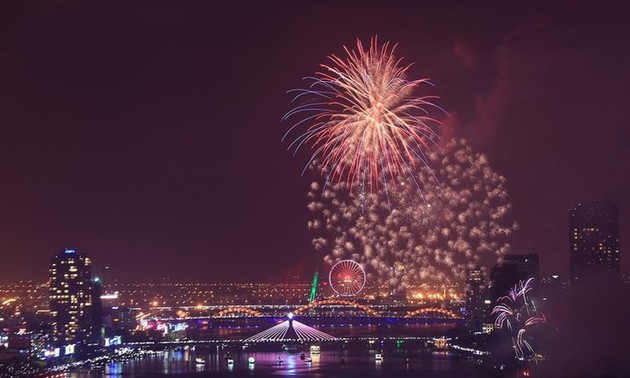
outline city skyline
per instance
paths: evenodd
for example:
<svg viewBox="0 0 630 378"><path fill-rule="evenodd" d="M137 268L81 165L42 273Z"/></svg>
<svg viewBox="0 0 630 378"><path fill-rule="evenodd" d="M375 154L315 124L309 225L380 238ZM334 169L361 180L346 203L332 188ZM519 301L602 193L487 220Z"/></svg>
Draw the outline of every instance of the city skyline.
<svg viewBox="0 0 630 378"><path fill-rule="evenodd" d="M93 4L74 1L50 4L3 4L0 14L0 144L0 169L5 180L0 195L4 218L0 233L4 262L0 282L46 278L48 258L63 248L73 248L92 257L96 270L109 265L111 277L122 279L171 277L175 281L253 280L292 271L311 273L315 257L307 224L310 177L300 177L307 153L293 157L281 139L289 126L279 120L292 107L286 91L303 85L301 78L312 74L327 56L378 34L380 40L399 44L395 51L409 63L412 76L431 78L438 104L447 111L441 133L445 141L450 135L468 139L475 150L488 155L491 166L508 180L506 184L519 230L512 235L512 254L538 253L542 275L569 273L568 211L578 203L607 197L619 204L622 272L627 273L630 265L622 246L630 237L625 217L629 213L630 176L624 162L630 160L625 112L630 58L620 3L485 4L399 4L385 9L371 2L358 9L351 4L286 5L230 5L222 11L210 5L187 2L132 5L121 3Z"/></svg>

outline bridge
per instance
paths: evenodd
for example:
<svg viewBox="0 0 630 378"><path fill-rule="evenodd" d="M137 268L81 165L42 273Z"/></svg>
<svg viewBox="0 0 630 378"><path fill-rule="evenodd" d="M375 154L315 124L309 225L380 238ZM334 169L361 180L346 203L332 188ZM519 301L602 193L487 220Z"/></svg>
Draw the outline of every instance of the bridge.
<svg viewBox="0 0 630 378"><path fill-rule="evenodd" d="M300 315L313 309L321 307L330 306L345 307L363 311L370 316L377 317L381 316L381 314L367 306L354 302L346 300L338 299L323 299L325 300L316 301L303 306L299 307L293 311L293 314Z"/></svg>
<svg viewBox="0 0 630 378"><path fill-rule="evenodd" d="M304 317L318 317L324 314L331 314L337 316L390 317L442 319L459 319L463 317L452 310L435 307L399 306L391 305L374 305L370 306L354 301L336 298L316 301L296 307L288 305L251 305L188 307L183 309L200 314L171 317L161 317L162 320L187 319L250 318L263 317L282 317L290 312L297 316Z"/></svg>
<svg viewBox="0 0 630 378"><path fill-rule="evenodd" d="M261 317L266 316L261 312L247 307L237 306L235 307L230 307L222 310L217 313L215 317L219 318L230 317Z"/></svg>
<svg viewBox="0 0 630 378"><path fill-rule="evenodd" d="M284 305L245 305L204 307L164 309L162 313L154 313L145 319L143 324L146 329L152 329L163 332L164 337L169 340L177 339L212 342L253 342L249 338L260 334L260 339L266 341L290 337L298 339L316 335L326 338L322 334L334 336L335 340L357 341L367 337L396 337L415 336L425 338L441 336L446 332L463 324L462 316L452 310L435 306L373 305L337 298L329 298L298 306ZM286 320L295 317L292 323L298 327L290 327L291 323Z"/></svg>
<svg viewBox="0 0 630 378"><path fill-rule="evenodd" d="M190 325L202 324L206 328L214 328L264 327L269 324L278 323L283 320L290 313L311 325L332 326L336 324L354 326L370 325L374 324L379 326L384 323L427 324L460 323L463 317L453 310L435 307L387 306L382 305L372 306L345 299L334 298L317 301L299 306L262 306L252 305L218 306L214 308L201 308L197 307L188 311L178 310L175 317L173 309L161 314L154 314L150 317L155 321L165 324L181 324L177 327L173 326L168 329L181 329L184 322Z"/></svg>
<svg viewBox="0 0 630 378"><path fill-rule="evenodd" d="M428 315L433 314L435 317L437 313L446 317L453 319L460 319L462 317L452 311L440 308L430 307L432 308L423 308L416 310L408 312L405 316L405 318L428 317Z"/></svg>

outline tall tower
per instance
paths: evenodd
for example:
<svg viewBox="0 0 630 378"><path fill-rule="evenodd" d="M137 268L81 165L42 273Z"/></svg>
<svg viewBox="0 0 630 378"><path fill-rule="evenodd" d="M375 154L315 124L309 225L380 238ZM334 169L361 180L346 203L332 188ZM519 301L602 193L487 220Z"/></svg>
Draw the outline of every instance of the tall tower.
<svg viewBox="0 0 630 378"><path fill-rule="evenodd" d="M92 341L94 329L93 321L93 300L94 290L91 279L91 263L90 258L71 249L65 249L51 259L49 283L50 295L50 308L53 320L52 326L53 342L57 345L62 345L70 343L87 343Z"/></svg>
<svg viewBox="0 0 630 378"><path fill-rule="evenodd" d="M469 269L468 274L466 292L466 302L467 320L470 331L474 333L482 331L485 313L483 293L485 289L485 285L483 273L480 267L476 267L472 269Z"/></svg>
<svg viewBox="0 0 630 378"><path fill-rule="evenodd" d="M579 204L569 211L570 238L570 263L571 285L578 285L589 282L605 280L619 280L620 274L619 206L610 200L602 199L596 199L588 202Z"/></svg>

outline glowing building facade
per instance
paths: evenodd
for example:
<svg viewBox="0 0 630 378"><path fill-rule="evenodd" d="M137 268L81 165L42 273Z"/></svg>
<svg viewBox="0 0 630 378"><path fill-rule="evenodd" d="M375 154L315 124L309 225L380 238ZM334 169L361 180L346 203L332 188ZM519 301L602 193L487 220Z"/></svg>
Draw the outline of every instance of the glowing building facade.
<svg viewBox="0 0 630 378"><path fill-rule="evenodd" d="M569 211L570 237L569 236L571 285L587 284L594 281L609 280L620 280L620 250L619 227L619 212L618 205L610 200L602 199L597 199L589 202L579 204Z"/></svg>
<svg viewBox="0 0 630 378"><path fill-rule="evenodd" d="M466 291L466 300L467 320L469 328L472 332L481 332L483 326L485 313L484 298L485 283L484 280L483 273L480 267L476 267L469 270L468 275Z"/></svg>
<svg viewBox="0 0 630 378"><path fill-rule="evenodd" d="M53 343L57 345L65 345L69 343L88 343L94 339L94 298L94 294L91 276L91 262L90 258L71 249L66 249L52 258L49 272L50 306L52 318L52 333Z"/></svg>

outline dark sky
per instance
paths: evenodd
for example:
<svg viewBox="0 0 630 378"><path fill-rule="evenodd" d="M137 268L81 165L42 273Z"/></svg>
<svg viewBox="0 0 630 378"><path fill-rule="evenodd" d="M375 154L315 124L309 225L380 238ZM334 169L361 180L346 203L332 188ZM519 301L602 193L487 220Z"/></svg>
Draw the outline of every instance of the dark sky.
<svg viewBox="0 0 630 378"><path fill-rule="evenodd" d="M398 54L413 64L411 76L432 78L440 105L450 113L445 125L457 136L469 138L476 149L487 154L494 168L506 177L519 230L512 240L514 253L539 253L543 273L568 272L568 209L581 201L604 196L620 202L622 225L622 262L627 272L630 264L623 242L629 240L630 189L628 121L630 114L630 36L622 2L388 1L247 2L157 1L61 1L1 3L0 15L0 283L21 279L46 280L49 257L66 246L91 255L96 266L111 265L111 276L133 281L169 277L181 281L246 280L281 274L313 257L306 225L308 179L299 177L306 155L291 156L281 138L288 126L279 120L291 106L286 90L302 86L301 77L313 74L330 53L342 54L342 47L377 34L381 41L399 42Z"/></svg>

